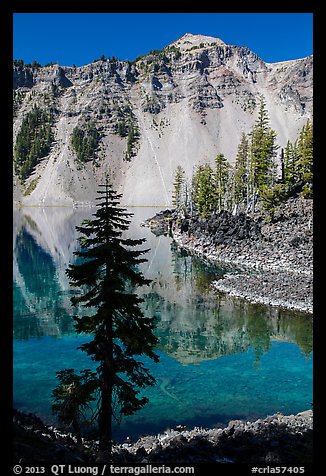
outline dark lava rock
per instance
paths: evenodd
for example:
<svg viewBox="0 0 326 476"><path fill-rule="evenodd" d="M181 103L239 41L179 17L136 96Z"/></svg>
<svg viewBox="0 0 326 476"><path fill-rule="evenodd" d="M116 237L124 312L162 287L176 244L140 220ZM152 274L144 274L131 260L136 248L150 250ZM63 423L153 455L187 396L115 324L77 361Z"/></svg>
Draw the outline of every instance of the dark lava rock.
<svg viewBox="0 0 326 476"><path fill-rule="evenodd" d="M181 429L177 430L168 430L163 434L155 436L146 436L131 444L114 444L112 462L117 463L157 463L161 464L206 463L246 463L255 464L272 462L285 465L304 465L312 462L312 448L313 414L311 410L295 415L285 416L279 413L253 422L247 422L240 420L229 421L228 427L207 429L197 428L190 430ZM21 464L76 464L83 465L95 463L98 443L84 440L82 445L78 445L71 435L66 435L53 428L47 427L36 417L15 411L14 416L14 463ZM34 430L42 430L40 434Z"/></svg>
<svg viewBox="0 0 326 476"><path fill-rule="evenodd" d="M170 234L171 232L173 221L176 217L175 210L166 209L166 210L161 211L154 216L146 220L142 225L150 227L152 233L157 236Z"/></svg>
<svg viewBox="0 0 326 476"><path fill-rule="evenodd" d="M219 244L227 243L228 244L234 241L248 239L254 240L260 238L261 234L260 228L260 224L256 221L242 213L238 215L233 216L230 212L223 210L219 214L213 213L212 216L206 219L195 216L190 219L188 218L181 220L180 229L181 233L187 231L188 233L198 237L211 237L214 243Z"/></svg>

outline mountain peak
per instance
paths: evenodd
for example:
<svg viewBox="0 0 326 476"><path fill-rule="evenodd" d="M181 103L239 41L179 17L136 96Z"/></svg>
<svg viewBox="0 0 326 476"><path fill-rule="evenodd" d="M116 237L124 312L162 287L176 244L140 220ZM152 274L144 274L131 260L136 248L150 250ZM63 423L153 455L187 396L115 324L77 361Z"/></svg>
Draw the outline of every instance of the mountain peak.
<svg viewBox="0 0 326 476"><path fill-rule="evenodd" d="M243 129L248 134L259 112L260 96L264 94L272 128L278 135L278 146L285 147L288 140L295 140L299 130L312 115L313 98L312 87L313 58L267 66L256 54L245 48L226 44L217 38L187 33L161 50L153 50L134 63L115 59L99 60L79 68L54 66L43 68L22 67L14 64L13 78L14 96L13 101L14 109L15 177L14 200L17 205L64 205L89 206L96 198L96 186L109 170L114 171L114 183L123 197L123 205L171 206L174 176L173 172L179 164L185 171L185 175L190 179L194 167L207 161L214 165L214 157L221 153L234 164ZM49 135L47 156L41 150L36 158L35 139L42 140L44 133L37 126L35 133L30 128L31 140L27 150L23 139L26 133L23 126L31 123L29 115L35 105L43 112L53 133ZM78 137L77 148L71 146L73 137ZM24 183L18 174L28 176ZM31 167L31 156L36 167ZM85 160L86 149L90 158Z"/></svg>
<svg viewBox="0 0 326 476"><path fill-rule="evenodd" d="M201 45L204 47L215 45L225 46L225 43L220 39L215 37L207 36L199 34L186 33L181 37L170 44L177 46L182 50L186 50L190 49L195 46L200 47Z"/></svg>

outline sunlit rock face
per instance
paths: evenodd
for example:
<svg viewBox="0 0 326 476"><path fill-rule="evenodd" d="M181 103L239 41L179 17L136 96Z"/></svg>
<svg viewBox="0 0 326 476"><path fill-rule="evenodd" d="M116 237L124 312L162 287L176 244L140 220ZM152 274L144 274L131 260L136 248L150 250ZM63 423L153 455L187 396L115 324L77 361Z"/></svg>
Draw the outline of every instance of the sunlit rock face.
<svg viewBox="0 0 326 476"><path fill-rule="evenodd" d="M293 141L308 118L312 119L312 57L270 64L265 62L245 46L226 45L221 39L197 35L187 34L160 51L155 50L131 62L110 58L77 68L54 65L38 68L14 65L13 86L16 99L14 126L14 142L24 117L36 104L47 111L50 107L55 114L53 130L55 137L50 153L39 162L34 171L24 184L14 177L14 202L32 205L88 205L94 202L98 183L109 173L113 178L115 186L123 195L125 205L171 205L173 175L177 165L181 165L190 178L194 166L205 161L213 162L218 153L223 153L230 162L234 162L242 131L249 132L256 118L260 95L264 97L271 119L271 125L277 133L279 146L284 146L288 140ZM102 135L96 158L83 164L79 164L70 142L73 129L90 121L94 123ZM131 155L126 159L128 148L128 134L117 134L117 124L123 121L132 125L139 133L132 145Z"/></svg>

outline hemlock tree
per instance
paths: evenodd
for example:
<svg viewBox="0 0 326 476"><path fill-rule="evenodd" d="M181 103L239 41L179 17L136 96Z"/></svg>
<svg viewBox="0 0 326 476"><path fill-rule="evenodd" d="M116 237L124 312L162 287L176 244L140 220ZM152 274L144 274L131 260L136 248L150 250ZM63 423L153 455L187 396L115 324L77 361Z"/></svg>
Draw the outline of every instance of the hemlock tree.
<svg viewBox="0 0 326 476"><path fill-rule="evenodd" d="M250 180L251 188L250 193L253 197L256 192L260 192L267 187L273 186L275 181L276 168L275 159L278 147L276 143L276 133L269 125L269 117L263 97L261 97L261 101L257 119L250 134L251 138L250 151Z"/></svg>
<svg viewBox="0 0 326 476"><path fill-rule="evenodd" d="M312 123L308 120L301 130L298 137L293 144L289 141L288 141L284 151L284 183L290 193L293 188L301 190L303 196L307 198L312 198L313 192L313 128Z"/></svg>
<svg viewBox="0 0 326 476"><path fill-rule="evenodd" d="M235 167L233 166L229 163L227 163L227 168L228 172L226 186L225 185L224 204L224 209L230 212L234 215L238 214L238 204L235 199Z"/></svg>
<svg viewBox="0 0 326 476"><path fill-rule="evenodd" d="M225 203L226 193L228 186L228 182L230 169L230 165L224 155L219 153L215 159L215 182L216 190L215 188L216 200L216 204L218 212L221 212L221 210L227 208Z"/></svg>
<svg viewBox="0 0 326 476"><path fill-rule="evenodd" d="M187 189L185 177L185 170L179 165L178 165L175 172L173 186L172 204L174 205L179 215L181 210L185 211L187 199Z"/></svg>
<svg viewBox="0 0 326 476"><path fill-rule="evenodd" d="M299 153L297 145L297 139L293 144L289 139L284 150L284 182L289 191L298 183L299 177L297 171L297 165L299 158Z"/></svg>
<svg viewBox="0 0 326 476"><path fill-rule="evenodd" d="M297 165L296 169L299 177L299 180L302 184L302 192L303 196L307 198L311 198L313 194L313 127L312 123L308 120L300 132L297 144L298 144L299 160L297 161Z"/></svg>
<svg viewBox="0 0 326 476"><path fill-rule="evenodd" d="M236 204L237 204L246 200L246 204L248 208L249 190L249 149L250 151L249 141L248 137L243 130L240 142L238 146L237 155L235 161L234 185L235 191L235 200Z"/></svg>
<svg viewBox="0 0 326 476"><path fill-rule="evenodd" d="M214 172L212 167L208 163L204 163L206 164L199 165L194 175L193 180L193 200L199 213L202 218L208 217L211 213L216 204L216 193L214 176Z"/></svg>
<svg viewBox="0 0 326 476"><path fill-rule="evenodd" d="M147 250L135 250L134 247L143 244L144 239L135 240L122 238L122 233L128 229L130 221L125 209L119 208L120 195L116 193L107 182L100 186L97 209L93 219L84 221L77 229L82 235L80 239L81 250L74 253L81 259L80 263L69 266L66 272L74 287L79 287L80 291L71 299L73 306L79 304L93 312L74 319L77 332L92 335L94 339L80 347L98 363L97 371L99 386L99 412L98 416L99 444L98 462L110 462L112 447L112 424L113 418L120 420L123 415L130 415L145 405L148 399L139 395L141 389L156 382L141 360L136 360L135 356L147 356L157 362L158 358L153 349L158 339L153 335L154 320L144 316L139 304L144 300L136 294L135 287L150 284L138 268L139 264L147 260L141 257Z"/></svg>
<svg viewBox="0 0 326 476"><path fill-rule="evenodd" d="M90 405L95 399L94 393L98 390L98 382L97 374L87 369L81 371L79 376L75 373L74 369L68 369L57 372L57 376L59 383L52 393L53 400L52 409L53 413L57 414L59 421L64 424L67 428L71 428L77 438L78 443L82 443L81 434L81 424L89 421L89 417L85 413L93 414L94 412Z"/></svg>
<svg viewBox="0 0 326 476"><path fill-rule="evenodd" d="M272 187L263 189L260 197L261 198L263 214L267 216L270 220L274 220L275 213L280 204L286 200L287 196L287 192L284 183L278 183Z"/></svg>

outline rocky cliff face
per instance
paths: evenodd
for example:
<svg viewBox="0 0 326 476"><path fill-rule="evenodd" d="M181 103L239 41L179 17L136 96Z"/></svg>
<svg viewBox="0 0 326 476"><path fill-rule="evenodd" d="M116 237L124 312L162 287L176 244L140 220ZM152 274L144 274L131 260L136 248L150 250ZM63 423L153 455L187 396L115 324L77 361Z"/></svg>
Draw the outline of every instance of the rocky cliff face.
<svg viewBox="0 0 326 476"><path fill-rule="evenodd" d="M264 96L271 118L271 126L277 131L279 144L283 147L288 139L294 140L306 120L312 117L312 57L272 64L266 63L246 47L227 45L220 39L198 35L187 34L160 51L155 50L131 62L111 58L94 62L78 68L55 65L35 68L14 64L13 80L15 114L14 125L14 142L26 114L36 105L54 113L54 139L50 153L39 161L33 173L23 185L15 176L14 185L14 202L29 205L84 205L94 202L97 185L108 172L114 177L115 186L123 195L123 205L169 205L171 201L173 174L177 165L181 164L190 178L194 165L204 161L213 161L218 153L224 153L230 162L234 161L242 130L249 132L256 118L260 94ZM92 121L101 133L100 145L93 160L80 164L70 142L74 127L82 127ZM127 135L131 128L136 132L132 138Z"/></svg>

